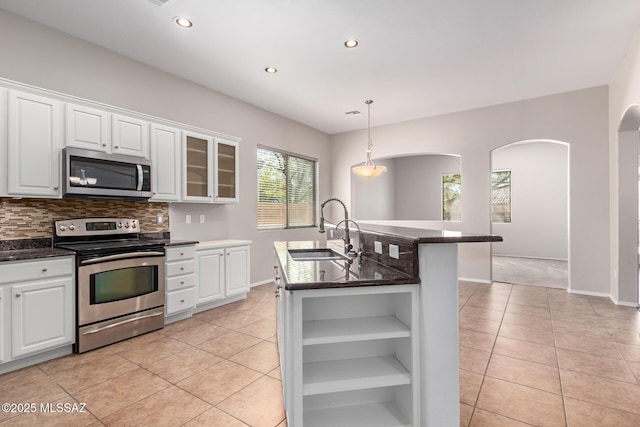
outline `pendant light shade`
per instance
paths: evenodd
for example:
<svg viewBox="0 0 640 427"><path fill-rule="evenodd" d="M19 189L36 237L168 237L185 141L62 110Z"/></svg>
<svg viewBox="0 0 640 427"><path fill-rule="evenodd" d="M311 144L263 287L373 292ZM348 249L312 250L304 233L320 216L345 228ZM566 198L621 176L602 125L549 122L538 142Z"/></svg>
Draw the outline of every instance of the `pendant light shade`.
<svg viewBox="0 0 640 427"><path fill-rule="evenodd" d="M384 166L377 166L372 159L372 149L373 143L370 134L371 129L370 120L370 106L373 101L371 100L366 100L365 103L368 107L368 146L366 154L366 160L362 165L358 166L352 168L354 174L363 177L368 178L372 178L378 176L387 171L387 168Z"/></svg>

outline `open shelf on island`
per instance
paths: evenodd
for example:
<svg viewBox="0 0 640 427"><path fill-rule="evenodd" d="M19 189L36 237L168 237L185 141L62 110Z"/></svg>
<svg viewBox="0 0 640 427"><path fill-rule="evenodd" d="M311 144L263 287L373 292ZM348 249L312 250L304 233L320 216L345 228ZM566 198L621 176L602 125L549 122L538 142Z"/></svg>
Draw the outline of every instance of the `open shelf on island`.
<svg viewBox="0 0 640 427"><path fill-rule="evenodd" d="M410 336L410 328L400 321L394 316L376 316L374 317L367 317L340 319L305 321L303 325L303 345L311 345L370 340L407 337Z"/></svg>
<svg viewBox="0 0 640 427"><path fill-rule="evenodd" d="M370 357L305 363L303 367L303 396L327 393L410 384L412 376L394 356Z"/></svg>
<svg viewBox="0 0 640 427"><path fill-rule="evenodd" d="M411 425L406 419L406 417L394 402L377 402L373 403L346 406L332 407L320 409L306 410L304 413L304 423L305 427L323 427L327 426L336 427L351 427L356 426L379 427L410 427Z"/></svg>

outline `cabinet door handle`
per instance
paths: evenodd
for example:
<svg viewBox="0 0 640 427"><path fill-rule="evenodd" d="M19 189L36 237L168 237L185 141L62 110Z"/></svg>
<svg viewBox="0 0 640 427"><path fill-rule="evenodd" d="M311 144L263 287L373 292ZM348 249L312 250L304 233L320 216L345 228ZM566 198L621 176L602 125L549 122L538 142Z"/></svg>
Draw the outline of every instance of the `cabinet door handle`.
<svg viewBox="0 0 640 427"><path fill-rule="evenodd" d="M180 285L184 285L184 281L179 282L182 284Z"/></svg>
<svg viewBox="0 0 640 427"><path fill-rule="evenodd" d="M183 256L185 254L182 252L181 251L180 256Z"/></svg>
<svg viewBox="0 0 640 427"><path fill-rule="evenodd" d="M17 293L15 294L16 298L20 298L21 296L21 294L19 293Z"/></svg>
<svg viewBox="0 0 640 427"><path fill-rule="evenodd" d="M105 147L108 145L105 143L103 143L102 146Z"/></svg>
<svg viewBox="0 0 640 427"><path fill-rule="evenodd" d="M184 303L186 301L183 299L182 298L181 303Z"/></svg>
<svg viewBox="0 0 640 427"><path fill-rule="evenodd" d="M53 188L54 190L58 190L60 188L58 186L54 186Z"/></svg>
<svg viewBox="0 0 640 427"><path fill-rule="evenodd" d="M49 270L46 268L42 268L42 272L46 272Z"/></svg>
<svg viewBox="0 0 640 427"><path fill-rule="evenodd" d="M184 269L184 267L181 267L180 270L183 271Z"/></svg>

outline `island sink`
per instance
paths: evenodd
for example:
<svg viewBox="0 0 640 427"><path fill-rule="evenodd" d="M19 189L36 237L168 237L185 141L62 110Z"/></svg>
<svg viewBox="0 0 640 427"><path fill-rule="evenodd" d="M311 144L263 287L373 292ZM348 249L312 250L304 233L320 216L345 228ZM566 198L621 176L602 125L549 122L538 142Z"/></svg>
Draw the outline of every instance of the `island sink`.
<svg viewBox="0 0 640 427"><path fill-rule="evenodd" d="M291 257L294 261L314 261L337 260L341 260L346 258L337 252L331 249L325 248L319 248L317 249L289 249L288 252Z"/></svg>

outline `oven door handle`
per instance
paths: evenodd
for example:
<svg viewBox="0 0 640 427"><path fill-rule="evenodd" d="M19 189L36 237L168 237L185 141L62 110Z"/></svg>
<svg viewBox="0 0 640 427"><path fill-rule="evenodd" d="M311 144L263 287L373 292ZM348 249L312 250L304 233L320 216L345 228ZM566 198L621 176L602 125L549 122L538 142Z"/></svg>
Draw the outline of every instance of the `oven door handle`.
<svg viewBox="0 0 640 427"><path fill-rule="evenodd" d="M125 320L108 325L87 331L82 334L87 335L96 333L116 327L128 323L140 320L147 318L159 316L165 313L154 313Z"/></svg>
<svg viewBox="0 0 640 427"><path fill-rule="evenodd" d="M81 265L85 265L97 263L105 261L117 260L130 258L134 257L145 256L165 256L164 252L158 251L149 251L147 252L142 251L138 252L132 252L119 254L115 254L111 255L84 260L80 262Z"/></svg>

